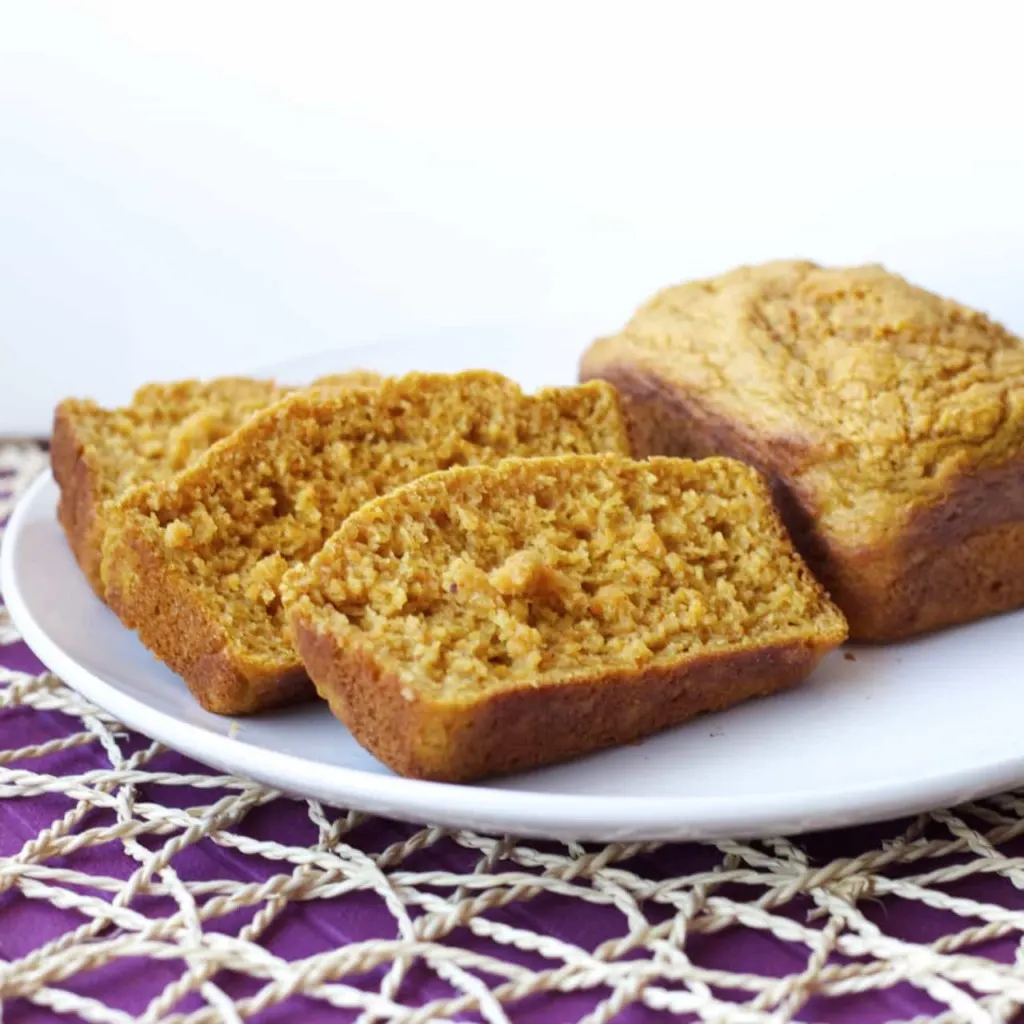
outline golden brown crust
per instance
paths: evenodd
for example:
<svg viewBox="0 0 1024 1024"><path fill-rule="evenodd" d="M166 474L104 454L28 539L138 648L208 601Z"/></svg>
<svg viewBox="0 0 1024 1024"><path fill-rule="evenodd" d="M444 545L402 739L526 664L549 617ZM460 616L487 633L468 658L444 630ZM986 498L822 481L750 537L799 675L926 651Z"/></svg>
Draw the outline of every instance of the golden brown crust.
<svg viewBox="0 0 1024 1024"><path fill-rule="evenodd" d="M877 642L899 639L1020 607L1024 600L1024 461L952 477L943 499L917 509L904 527L886 540L853 548L842 545L822 530L813 489L802 485L801 471L811 456L806 440L768 444L648 370L628 364L583 358L580 379L606 379L619 389L637 457L655 454L702 457L715 453L739 458L756 467L771 480L775 501L798 549L847 617L852 639Z"/></svg>
<svg viewBox="0 0 1024 1024"><path fill-rule="evenodd" d="M853 638L876 643L897 640L1018 608L1024 605L1024 520L986 529L947 544L934 534L903 537L887 548L869 548L825 563L820 574L837 603L845 609Z"/></svg>
<svg viewBox="0 0 1024 1024"><path fill-rule="evenodd" d="M806 438L813 464L825 470L819 482L831 531L863 536L889 527L913 503L941 497L950 462L981 468L1018 457L1024 439L1024 345L1005 328L978 312L924 290L879 266L823 267L804 261L776 261L665 289L641 306L618 335L594 344L587 360L623 361L656 371L688 396L697 396L729 420L744 424L772 447L796 437Z"/></svg>
<svg viewBox="0 0 1024 1024"><path fill-rule="evenodd" d="M52 471L60 491L58 517L75 558L97 596L104 600L100 571L103 528L99 518L101 501L95 473L88 460L83 441L78 435L74 413L75 401L59 403L55 411L50 453Z"/></svg>
<svg viewBox="0 0 1024 1024"><path fill-rule="evenodd" d="M228 637L195 600L190 589L144 535L129 520L112 533L107 543L108 555L116 548L116 555L107 562L107 603L126 627L136 630L144 645L185 680L194 697L205 710L220 714L242 715L312 697L314 691L301 665L279 673L263 673L240 652L233 650Z"/></svg>
<svg viewBox="0 0 1024 1024"><path fill-rule="evenodd" d="M321 634L299 622L296 628L297 648L321 695L363 746L388 767L404 776L450 782L466 782L492 775L526 770L639 739L702 714L787 689L804 679L832 647L791 644L744 652L704 655L677 666L652 668L642 672L615 672L537 689L527 686L495 693L471 705L431 706L381 667L369 652L340 643L332 634ZM444 743L429 742L440 732L446 734Z"/></svg>

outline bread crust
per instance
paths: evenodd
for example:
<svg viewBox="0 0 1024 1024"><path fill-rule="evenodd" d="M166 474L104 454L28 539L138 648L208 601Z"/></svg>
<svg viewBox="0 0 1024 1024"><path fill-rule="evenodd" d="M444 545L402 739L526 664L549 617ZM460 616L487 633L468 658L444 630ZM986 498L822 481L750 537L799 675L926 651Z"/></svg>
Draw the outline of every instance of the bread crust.
<svg viewBox="0 0 1024 1024"><path fill-rule="evenodd" d="M800 471L814 460L814 449L805 438L766 443L648 369L603 357L581 360L580 379L606 379L620 391L636 457L658 454L697 457L719 454L739 458L761 471L771 481L773 497L796 546L849 621L851 638L872 643L896 640L1024 606L1024 459L952 478L941 501L927 503L913 514L908 523L883 541L854 548L841 545L819 528L820 514L812 493L800 487Z"/></svg>
<svg viewBox="0 0 1024 1024"><path fill-rule="evenodd" d="M100 517L100 491L94 468L90 465L84 444L78 435L71 402L62 402L56 407L51 440L50 456L52 472L60 491L57 514L73 554L94 592L101 600L105 599L100 573L104 529Z"/></svg>
<svg viewBox="0 0 1024 1024"><path fill-rule="evenodd" d="M375 659L372 651L327 633L320 633L297 617L292 621L298 650L321 696L362 745L390 769L406 777L458 783L534 768L637 740L698 716L792 687L805 678L835 643L789 644L750 650L701 655L672 666L654 667L638 672L618 671L535 687L525 684L464 704L434 704L412 691Z"/></svg>
<svg viewBox="0 0 1024 1024"><path fill-rule="evenodd" d="M245 715L314 697L314 689L298 659L284 671L269 673L248 661L243 653L232 650L227 634L196 601L187 585L128 517L107 539L105 559L107 603L126 627L136 630L143 644L183 679L199 704L206 710L220 715Z"/></svg>

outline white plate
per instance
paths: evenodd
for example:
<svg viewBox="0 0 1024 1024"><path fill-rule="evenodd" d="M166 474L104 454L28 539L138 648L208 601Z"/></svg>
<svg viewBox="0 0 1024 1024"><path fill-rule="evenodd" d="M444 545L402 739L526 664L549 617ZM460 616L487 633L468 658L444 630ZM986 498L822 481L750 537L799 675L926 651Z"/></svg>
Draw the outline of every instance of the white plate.
<svg viewBox="0 0 1024 1024"><path fill-rule="evenodd" d="M831 655L804 688L691 722L645 742L483 785L455 786L398 779L363 751L321 705L313 705L233 722L205 713L194 704L181 680L157 663L91 592L74 563L55 518L56 488L48 474L27 492L13 516L0 557L0 585L15 623L40 659L78 691L134 728L224 771L244 774L289 792L412 821L563 839L691 839L792 832L878 820L981 796L1024 781L1024 690L1020 676L1024 614L1007 615L907 644ZM283 377L299 381L354 365L394 372L411 368L444 369L486 365L518 377L526 386L572 381L577 347L534 340L460 335L302 359L276 368Z"/></svg>

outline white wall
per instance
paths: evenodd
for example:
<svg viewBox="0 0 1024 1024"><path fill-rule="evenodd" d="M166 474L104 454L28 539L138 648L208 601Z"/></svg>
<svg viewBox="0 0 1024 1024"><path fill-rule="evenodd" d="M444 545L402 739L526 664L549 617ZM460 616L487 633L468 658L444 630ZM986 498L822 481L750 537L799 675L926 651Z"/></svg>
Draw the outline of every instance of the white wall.
<svg viewBox="0 0 1024 1024"><path fill-rule="evenodd" d="M52 403L69 392L115 401L144 379L249 370L285 356L455 325L509 322L580 347L593 335L616 327L636 303L662 284L760 258L800 254L832 263L877 260L1024 328L1024 81L1019 70L1020 17L1013 4L840 4L527 3L275 3L32 3L0 4L0 433L46 430Z"/></svg>

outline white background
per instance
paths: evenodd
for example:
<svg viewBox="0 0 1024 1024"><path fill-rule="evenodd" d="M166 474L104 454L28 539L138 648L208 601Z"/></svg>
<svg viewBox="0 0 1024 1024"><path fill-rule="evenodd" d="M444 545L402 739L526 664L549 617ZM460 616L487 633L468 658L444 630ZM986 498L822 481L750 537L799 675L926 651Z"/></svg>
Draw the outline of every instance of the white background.
<svg viewBox="0 0 1024 1024"><path fill-rule="evenodd" d="M247 370L298 354L456 326L498 324L580 348L594 335L616 328L638 302L663 284L748 261L794 255L841 263L876 260L1024 329L1024 84L1016 4L818 3L415 3L21 3L0 1L0 434L47 430L52 403L69 392L117 402L144 379Z"/></svg>

